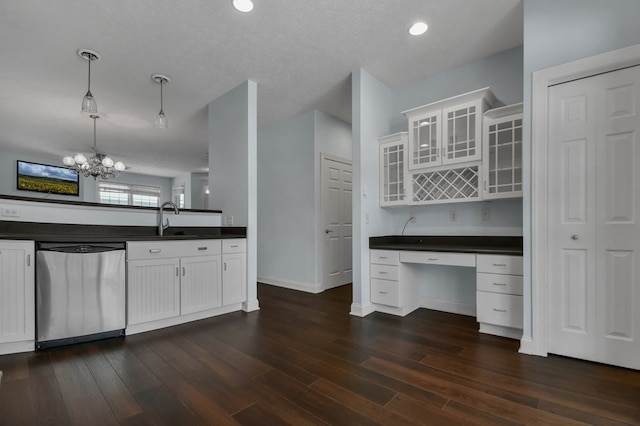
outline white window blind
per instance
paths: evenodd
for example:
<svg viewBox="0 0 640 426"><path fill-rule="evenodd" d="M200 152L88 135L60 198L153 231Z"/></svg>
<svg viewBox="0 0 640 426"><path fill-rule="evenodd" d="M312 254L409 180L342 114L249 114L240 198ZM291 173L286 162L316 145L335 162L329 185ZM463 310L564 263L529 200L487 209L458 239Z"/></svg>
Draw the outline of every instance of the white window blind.
<svg viewBox="0 0 640 426"><path fill-rule="evenodd" d="M185 186L184 184L180 184L178 185L174 185L173 187L172 194L173 202L181 209L185 207Z"/></svg>
<svg viewBox="0 0 640 426"><path fill-rule="evenodd" d="M105 182L98 182L98 194L99 202L106 204L158 207L161 194L161 187L137 185L123 183Z"/></svg>

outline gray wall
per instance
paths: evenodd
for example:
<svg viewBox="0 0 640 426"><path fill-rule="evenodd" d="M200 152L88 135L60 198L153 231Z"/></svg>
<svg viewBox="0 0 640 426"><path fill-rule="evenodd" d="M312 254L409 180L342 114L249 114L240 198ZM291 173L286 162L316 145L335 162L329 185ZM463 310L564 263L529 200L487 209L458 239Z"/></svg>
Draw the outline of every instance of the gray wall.
<svg viewBox="0 0 640 426"><path fill-rule="evenodd" d="M311 110L259 131L258 144L258 278L268 283L312 291L318 291L322 278L322 236L320 232L320 152L351 160L351 125L316 110Z"/></svg>
<svg viewBox="0 0 640 426"><path fill-rule="evenodd" d="M524 300L525 314L524 335L531 337L531 210L536 207L531 205L531 154L531 84L533 72L594 55L640 43L640 1L632 0L524 0L524 134L523 165L524 186L523 211L524 215L523 232L525 241L524 272Z"/></svg>

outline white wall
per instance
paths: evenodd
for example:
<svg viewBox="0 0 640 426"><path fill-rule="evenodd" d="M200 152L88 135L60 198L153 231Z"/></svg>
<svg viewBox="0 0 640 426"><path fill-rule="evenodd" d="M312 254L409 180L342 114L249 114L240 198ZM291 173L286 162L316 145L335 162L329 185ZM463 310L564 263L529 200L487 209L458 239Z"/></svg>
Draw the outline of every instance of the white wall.
<svg viewBox="0 0 640 426"><path fill-rule="evenodd" d="M26 155L5 151L0 151L0 194L6 195L74 201L85 202L97 202L96 189L96 180L92 178L86 178L80 175L80 196L78 197L17 190L17 160L21 160L43 164L63 166L62 161L56 158L42 157ZM166 200L171 198L171 179L162 177L143 175L124 172L115 181L119 182L137 184L158 186L162 187L162 199Z"/></svg>
<svg viewBox="0 0 640 426"><path fill-rule="evenodd" d="M208 184L208 173L191 173L191 196L190 200L192 209L205 209L209 208L205 205L204 198L204 192L205 188Z"/></svg>
<svg viewBox="0 0 640 426"><path fill-rule="evenodd" d="M535 208L531 203L531 98L531 74L536 71L594 55L640 43L640 3L636 0L524 0L524 107L523 188L524 193L523 204L524 220L523 224L524 246L524 306L525 310L524 325L524 337L531 337L531 284L532 280L531 261L531 210Z"/></svg>
<svg viewBox="0 0 640 426"><path fill-rule="evenodd" d="M247 227L246 259L247 302L243 303L243 310L250 311L258 309L257 290L257 84L252 81L246 81L209 104L208 118L209 132L209 168L210 204L223 211L223 215L234 215L233 225Z"/></svg>
<svg viewBox="0 0 640 426"><path fill-rule="evenodd" d="M260 131L258 141L258 277L261 282L312 292L320 291L322 278L322 242L320 210L320 153L326 153L351 160L351 128L349 124L316 110L312 110L297 115Z"/></svg>

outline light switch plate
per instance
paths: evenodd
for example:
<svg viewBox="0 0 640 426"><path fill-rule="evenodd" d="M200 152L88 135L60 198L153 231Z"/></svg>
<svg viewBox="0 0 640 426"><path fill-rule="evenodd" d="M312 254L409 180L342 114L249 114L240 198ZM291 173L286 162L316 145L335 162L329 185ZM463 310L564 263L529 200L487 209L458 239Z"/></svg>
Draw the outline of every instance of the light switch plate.
<svg viewBox="0 0 640 426"><path fill-rule="evenodd" d="M8 217L19 217L19 213L17 209L18 208L2 208L1 211L1 216Z"/></svg>

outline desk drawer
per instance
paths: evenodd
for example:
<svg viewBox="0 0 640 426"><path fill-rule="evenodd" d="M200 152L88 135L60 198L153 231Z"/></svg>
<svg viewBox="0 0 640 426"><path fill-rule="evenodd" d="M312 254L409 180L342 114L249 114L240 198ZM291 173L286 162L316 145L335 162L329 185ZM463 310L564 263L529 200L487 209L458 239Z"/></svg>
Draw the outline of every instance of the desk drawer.
<svg viewBox="0 0 640 426"><path fill-rule="evenodd" d="M384 265L373 264L370 265L371 269L371 278L381 279L386 280L391 280L398 281L398 266Z"/></svg>
<svg viewBox="0 0 640 426"><path fill-rule="evenodd" d="M371 278L371 301L374 303L392 306L396 307L400 307L400 292L399 283L394 281L381 280Z"/></svg>
<svg viewBox="0 0 640 426"><path fill-rule="evenodd" d="M523 295L523 277L514 275L491 274L485 273L476 273L477 280L476 287L478 291L484 291L507 294L518 295Z"/></svg>
<svg viewBox="0 0 640 426"><path fill-rule="evenodd" d="M242 253L246 251L246 239L223 239L222 242L222 253Z"/></svg>
<svg viewBox="0 0 640 426"><path fill-rule="evenodd" d="M522 296L511 295L478 291L477 294L477 321L483 323L491 324L521 329L523 326L523 300Z"/></svg>
<svg viewBox="0 0 640 426"><path fill-rule="evenodd" d="M523 275L523 260L521 256L493 255L477 255L477 272L513 275Z"/></svg>
<svg viewBox="0 0 640 426"><path fill-rule="evenodd" d="M476 255L472 253L431 252L425 251L402 251L400 254L400 262L413 263L443 265L470 267L476 267Z"/></svg>
<svg viewBox="0 0 640 426"><path fill-rule="evenodd" d="M374 264L399 265L399 251L377 250L370 250L370 262Z"/></svg>

